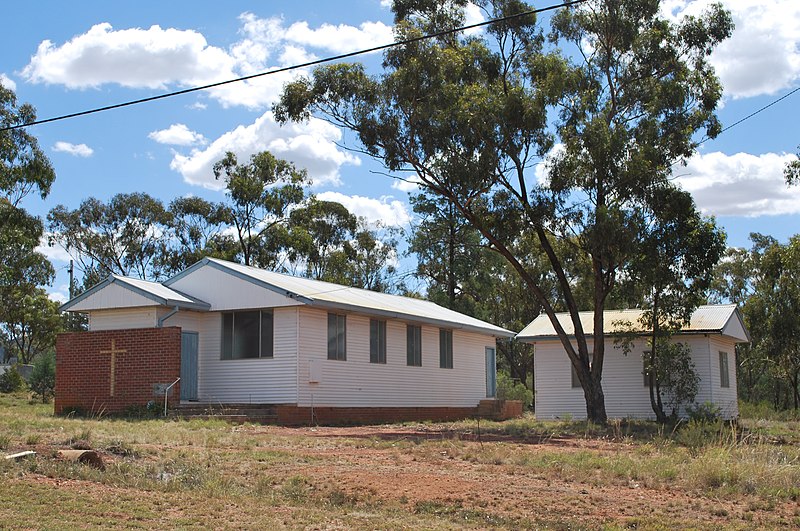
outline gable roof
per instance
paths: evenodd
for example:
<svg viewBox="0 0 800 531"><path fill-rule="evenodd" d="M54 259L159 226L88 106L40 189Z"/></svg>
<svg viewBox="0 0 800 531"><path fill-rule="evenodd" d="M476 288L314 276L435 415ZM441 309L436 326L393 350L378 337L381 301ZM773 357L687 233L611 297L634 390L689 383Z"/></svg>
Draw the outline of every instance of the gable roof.
<svg viewBox="0 0 800 531"><path fill-rule="evenodd" d="M698 307L692 315L690 322L681 329L680 334L694 334L717 333L731 337L742 342L750 342L749 333L744 325L741 314L735 304L727 305L706 305ZM604 310L604 334L612 335L619 332L620 327L629 326L640 329L640 333L645 334L647 330L641 330L638 321L644 311L640 309L627 309L623 310ZM541 314L517 335L517 339L528 342L558 338L554 328L546 314ZM574 336L574 327L568 312L555 314L568 336ZM593 312L579 312L579 317L583 328L591 337L593 329Z"/></svg>
<svg viewBox="0 0 800 531"><path fill-rule="evenodd" d="M109 307L101 302L95 303L91 302L102 290L112 285L121 287L130 292L154 303L153 305L174 306L185 309L204 311L210 309L210 304L170 288L160 283L116 275L112 274L101 282L60 306L59 311L85 311Z"/></svg>
<svg viewBox="0 0 800 531"><path fill-rule="evenodd" d="M497 337L513 337L514 332L443 307L429 301L377 292L327 282L292 276L213 258L205 258L163 283L168 286L204 267L212 267L264 288L274 291L308 305L333 310L354 311L383 317L404 319L449 328L455 328L487 333Z"/></svg>

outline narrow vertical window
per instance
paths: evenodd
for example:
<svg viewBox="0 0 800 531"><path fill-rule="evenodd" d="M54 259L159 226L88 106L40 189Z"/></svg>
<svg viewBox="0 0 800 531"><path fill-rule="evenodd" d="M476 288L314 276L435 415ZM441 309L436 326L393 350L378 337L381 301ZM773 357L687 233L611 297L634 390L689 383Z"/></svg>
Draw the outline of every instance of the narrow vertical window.
<svg viewBox="0 0 800 531"><path fill-rule="evenodd" d="M727 352L719 352L720 385L721 387L726 388L730 387L728 356Z"/></svg>
<svg viewBox="0 0 800 531"><path fill-rule="evenodd" d="M335 360L346 360L346 316L344 315L329 313L328 316L328 359Z"/></svg>
<svg viewBox="0 0 800 531"><path fill-rule="evenodd" d="M407 366L422 366L421 351L421 327L414 325L407 325Z"/></svg>
<svg viewBox="0 0 800 531"><path fill-rule="evenodd" d="M570 359L571 377L571 388L582 388L577 372L572 364ZM589 366L591 370L593 355L593 353L589 353Z"/></svg>
<svg viewBox="0 0 800 531"><path fill-rule="evenodd" d="M370 363L386 363L386 321L382 320L370 319Z"/></svg>
<svg viewBox="0 0 800 531"><path fill-rule="evenodd" d="M444 329L440 329L439 339L440 347L440 368L446 368L453 369L453 339L452 330Z"/></svg>

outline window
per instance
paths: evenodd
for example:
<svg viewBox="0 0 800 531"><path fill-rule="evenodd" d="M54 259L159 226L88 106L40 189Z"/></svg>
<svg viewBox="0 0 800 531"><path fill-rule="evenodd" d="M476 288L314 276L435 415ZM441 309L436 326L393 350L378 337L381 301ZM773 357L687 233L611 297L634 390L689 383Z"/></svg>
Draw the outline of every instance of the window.
<svg viewBox="0 0 800 531"><path fill-rule="evenodd" d="M581 384L577 374L577 372L572 364L570 359L571 377L571 388L581 388ZM589 353L589 363L590 369L592 364L593 353Z"/></svg>
<svg viewBox="0 0 800 531"><path fill-rule="evenodd" d="M444 329L440 329L439 337L440 351L440 368L446 368L453 369L453 341L452 330Z"/></svg>
<svg viewBox="0 0 800 531"><path fill-rule="evenodd" d="M422 366L421 353L421 327L414 325L407 325L407 366Z"/></svg>
<svg viewBox="0 0 800 531"><path fill-rule="evenodd" d="M370 363L386 363L386 321L382 320L370 319Z"/></svg>
<svg viewBox="0 0 800 531"><path fill-rule="evenodd" d="M273 358L273 314L271 310L255 310L253 311L227 312L222 314L222 346L221 359Z"/></svg>
<svg viewBox="0 0 800 531"><path fill-rule="evenodd" d="M726 388L730 387L729 372L728 357L728 353L719 351L720 385L721 387Z"/></svg>
<svg viewBox="0 0 800 531"><path fill-rule="evenodd" d="M328 313L328 359L346 361L346 315Z"/></svg>

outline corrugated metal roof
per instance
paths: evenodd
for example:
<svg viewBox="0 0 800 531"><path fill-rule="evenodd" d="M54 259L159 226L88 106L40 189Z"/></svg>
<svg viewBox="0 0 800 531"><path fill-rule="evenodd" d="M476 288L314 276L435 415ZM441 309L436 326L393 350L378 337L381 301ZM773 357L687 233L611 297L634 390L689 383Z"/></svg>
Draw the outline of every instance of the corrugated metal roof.
<svg viewBox="0 0 800 531"><path fill-rule="evenodd" d="M737 319L741 325L741 318L735 304L727 305L706 305L698 307L692 315L690 322L681 329L681 333L696 333L715 332L722 333L733 317ZM645 333L638 322L643 312L640 308L623 310L604 310L604 334L612 334L626 328L633 328ZM553 326L546 314L541 314L520 332L516 338L525 341L557 338L557 335ZM574 335L574 326L568 313L559 313L555 315L569 337ZM579 312L580 321L585 333L591 335L593 331L593 312ZM742 324L742 330L747 334ZM732 337L740 338L738 334ZM741 339L750 340L746 337Z"/></svg>
<svg viewBox="0 0 800 531"><path fill-rule="evenodd" d="M443 326L479 331L501 337L512 337L514 332L440 306L430 301L382 293L304 278L300 278L217 259L207 258L208 262L287 292L313 306L347 310L364 310L368 313L430 323Z"/></svg>

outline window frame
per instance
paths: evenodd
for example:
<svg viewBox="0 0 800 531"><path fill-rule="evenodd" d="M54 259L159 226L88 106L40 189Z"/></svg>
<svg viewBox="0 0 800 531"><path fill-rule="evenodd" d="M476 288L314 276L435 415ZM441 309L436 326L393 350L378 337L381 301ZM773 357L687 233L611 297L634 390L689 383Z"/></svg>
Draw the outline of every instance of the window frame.
<svg viewBox="0 0 800 531"><path fill-rule="evenodd" d="M724 351L719 351L719 360L720 382L720 388L730 388L730 367L729 362L728 353Z"/></svg>
<svg viewBox="0 0 800 531"><path fill-rule="evenodd" d="M407 331L406 335L407 343L407 366L418 367L422 367L422 328L420 325L406 324Z"/></svg>
<svg viewBox="0 0 800 531"><path fill-rule="evenodd" d="M259 309L251 310L241 310L221 312L221 339L220 360L226 361L231 360L270 359L274 358L274 309ZM236 352L236 316L249 313L258 313L258 331L256 332L258 343L258 351L256 356L234 356ZM270 329L269 336L271 340L266 349L264 342L264 331L265 316L269 316L268 320ZM226 345L229 340L230 344Z"/></svg>
<svg viewBox="0 0 800 531"><path fill-rule="evenodd" d="M327 359L337 361L346 361L347 358L346 353L346 327L346 314L340 314L328 312L328 348ZM335 337L332 337L332 319L335 330Z"/></svg>
<svg viewBox="0 0 800 531"><path fill-rule="evenodd" d="M453 369L453 329L439 329L439 353L440 363L439 367L445 369Z"/></svg>
<svg viewBox="0 0 800 531"><path fill-rule="evenodd" d="M386 354L387 346L386 333L387 321L379 319L370 319L370 363L379 364L386 364Z"/></svg>

